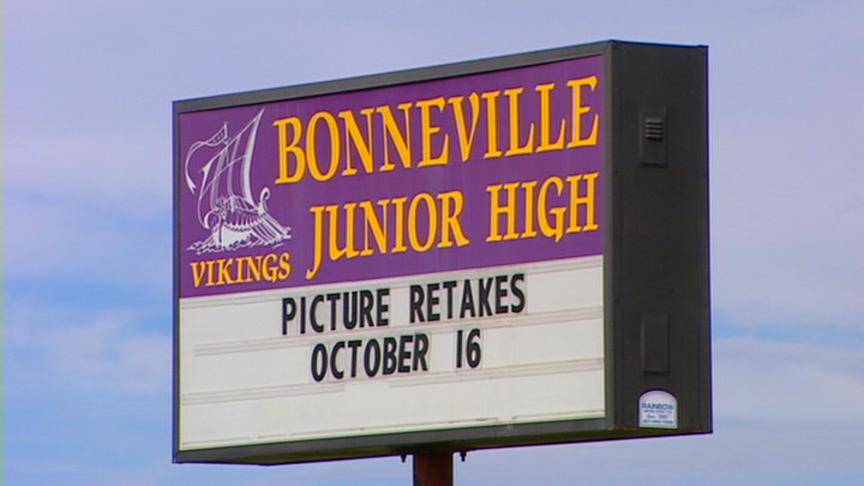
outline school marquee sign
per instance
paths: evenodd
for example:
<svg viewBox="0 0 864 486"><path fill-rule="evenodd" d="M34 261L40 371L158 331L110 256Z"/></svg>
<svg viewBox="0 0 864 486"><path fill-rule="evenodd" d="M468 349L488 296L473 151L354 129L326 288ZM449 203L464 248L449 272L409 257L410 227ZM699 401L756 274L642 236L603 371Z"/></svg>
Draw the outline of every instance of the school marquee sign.
<svg viewBox="0 0 864 486"><path fill-rule="evenodd" d="M452 450L711 431L707 243L707 107L704 48L609 42L354 79L175 102L175 460L182 462L242 462L268 464L407 453L425 446Z"/></svg>

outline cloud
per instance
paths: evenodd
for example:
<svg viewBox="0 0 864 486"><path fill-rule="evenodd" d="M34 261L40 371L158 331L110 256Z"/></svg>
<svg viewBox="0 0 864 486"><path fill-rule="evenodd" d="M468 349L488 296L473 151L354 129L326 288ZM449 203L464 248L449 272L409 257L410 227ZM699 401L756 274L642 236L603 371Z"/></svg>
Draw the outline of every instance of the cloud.
<svg viewBox="0 0 864 486"><path fill-rule="evenodd" d="M864 228L861 212L864 195L864 150L858 142L864 135L858 107L864 105L864 94L859 87L864 61L852 48L864 40L864 34L853 26L855 16L841 8L818 10L799 7L800 12L772 20L772 34L767 36L761 23L755 31L744 29L736 39L725 38L711 50L711 144L712 242L715 302L720 310L738 322L756 325L836 325L864 327L864 280L864 259L860 258ZM839 51L827 57L820 45L837 45ZM736 42L751 44L745 52Z"/></svg>
<svg viewBox="0 0 864 486"><path fill-rule="evenodd" d="M466 463L457 465L457 482L475 485L520 484L568 485L692 484L713 485L762 484L859 484L864 475L856 445L859 441L855 432L847 427L830 426L748 423L727 420L719 422L715 434L706 436L631 440L611 442L489 451L469 453Z"/></svg>
<svg viewBox="0 0 864 486"><path fill-rule="evenodd" d="M170 226L162 221L151 223L130 221L126 213L119 211L109 202L77 202L70 200L50 200L34 197L7 197L4 208L5 272L8 279L44 279L48 282L66 281L107 283L113 286L132 286L147 289L169 289L171 284L170 258L171 252Z"/></svg>
<svg viewBox="0 0 864 486"><path fill-rule="evenodd" d="M6 188L13 197L31 196L64 205L72 203L98 211L110 210L136 222L149 222L164 218L171 206L171 142L170 127L166 119L164 132L130 134L115 128L97 135L51 134L28 135L24 134L12 138L4 149L6 160L4 175Z"/></svg>
<svg viewBox="0 0 864 486"><path fill-rule="evenodd" d="M145 330L140 312L130 309L94 309L87 311L53 307L49 304L34 302L14 302L5 313L6 330L7 384L19 394L34 397L39 396L47 391L68 393L73 396L107 395L128 397L161 395L170 389L171 365L171 338L165 333Z"/></svg>
<svg viewBox="0 0 864 486"><path fill-rule="evenodd" d="M864 409L860 405L864 400L864 361L857 346L833 345L818 345L802 343L781 343L751 338L726 338L715 340L715 373L716 415L749 422L768 424L815 424L841 426L852 423L864 424Z"/></svg>

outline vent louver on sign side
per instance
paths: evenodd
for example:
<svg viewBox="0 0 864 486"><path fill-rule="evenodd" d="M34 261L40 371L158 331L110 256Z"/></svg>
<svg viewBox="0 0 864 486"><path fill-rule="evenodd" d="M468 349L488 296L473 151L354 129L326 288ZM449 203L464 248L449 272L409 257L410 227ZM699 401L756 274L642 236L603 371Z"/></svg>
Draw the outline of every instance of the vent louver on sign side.
<svg viewBox="0 0 864 486"><path fill-rule="evenodd" d="M649 117L644 119L643 129L644 137L649 140L662 140L664 137L664 122L662 118L656 117Z"/></svg>
<svg viewBox="0 0 864 486"><path fill-rule="evenodd" d="M640 138L639 142L640 152L640 161L642 165L657 167L667 167L669 163L667 156L667 142L668 134L666 110L666 106L659 106L655 107L643 107L640 111Z"/></svg>

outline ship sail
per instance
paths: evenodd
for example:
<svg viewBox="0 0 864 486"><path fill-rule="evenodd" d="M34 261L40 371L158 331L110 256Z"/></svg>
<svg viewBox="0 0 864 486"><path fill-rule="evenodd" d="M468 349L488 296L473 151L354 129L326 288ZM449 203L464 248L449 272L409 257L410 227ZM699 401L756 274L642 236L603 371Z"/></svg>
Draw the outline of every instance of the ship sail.
<svg viewBox="0 0 864 486"><path fill-rule="evenodd" d="M251 167L258 127L264 111L263 109L234 135L229 137L227 122L210 138L191 144L185 160L185 172L187 185L190 191L197 194L197 218L202 227L210 231L209 237L193 244L189 249L201 253L231 250L241 247L251 247L263 245L275 245L290 238L290 228L283 226L268 213L266 202L270 194L269 189L263 187L256 202L251 187ZM190 168L199 160L206 160L197 172L190 173ZM198 175L201 183L195 184L194 175Z"/></svg>

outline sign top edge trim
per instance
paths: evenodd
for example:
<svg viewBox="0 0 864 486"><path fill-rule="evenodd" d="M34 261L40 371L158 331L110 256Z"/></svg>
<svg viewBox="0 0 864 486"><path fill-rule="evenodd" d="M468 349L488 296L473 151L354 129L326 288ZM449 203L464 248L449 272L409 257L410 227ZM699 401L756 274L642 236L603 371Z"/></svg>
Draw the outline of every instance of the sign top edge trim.
<svg viewBox="0 0 864 486"><path fill-rule="evenodd" d="M604 41L517 53L400 70L304 83L288 86L276 87L178 100L173 101L175 115L186 113L233 107L369 89L461 76L534 65L604 54L610 45L659 46L690 49L694 48L701 49L708 46L626 41L610 39Z"/></svg>

